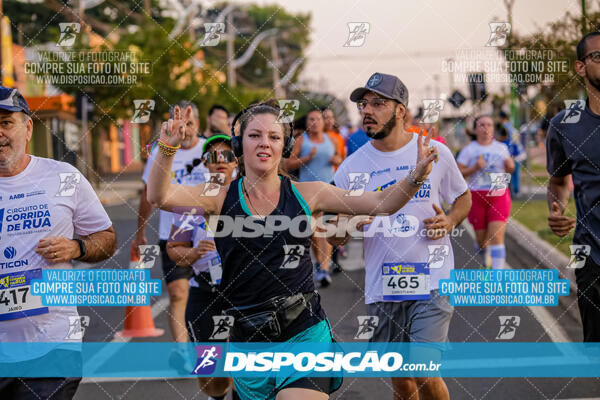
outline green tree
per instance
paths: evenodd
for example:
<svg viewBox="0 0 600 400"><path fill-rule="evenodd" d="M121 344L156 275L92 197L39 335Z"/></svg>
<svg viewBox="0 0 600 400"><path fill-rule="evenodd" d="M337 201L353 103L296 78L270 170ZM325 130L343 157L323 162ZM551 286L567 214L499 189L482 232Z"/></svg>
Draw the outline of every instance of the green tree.
<svg viewBox="0 0 600 400"><path fill-rule="evenodd" d="M540 95L544 100L552 102L563 99L578 98L583 90L582 80L576 74L573 67L576 57L576 46L582 36L582 17L568 11L562 18L538 29L538 31L528 35L520 35L515 32L511 33L506 49L529 49L538 50L551 49L555 51L556 60L564 60L568 62L567 73L554 75L554 82L547 82L543 84L536 83L530 84L525 83L521 85L521 93L530 85L537 85L540 89ZM600 17L600 12L589 13L586 26L592 21L598 21ZM509 56L506 61L517 60L523 60L519 57L513 58ZM529 69L531 72L531 64L537 60L527 60ZM506 54L514 55L515 53L507 52Z"/></svg>

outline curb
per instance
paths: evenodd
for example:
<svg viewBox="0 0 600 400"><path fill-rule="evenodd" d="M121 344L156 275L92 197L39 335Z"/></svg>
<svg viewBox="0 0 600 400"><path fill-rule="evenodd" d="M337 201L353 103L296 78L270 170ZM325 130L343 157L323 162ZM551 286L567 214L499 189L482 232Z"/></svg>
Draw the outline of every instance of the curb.
<svg viewBox="0 0 600 400"><path fill-rule="evenodd" d="M567 269L566 266L569 262L569 258L545 241L539 238L536 234L514 219L510 218L507 225L506 231L506 235L509 236L519 245L520 249L538 261L538 268L555 269L559 271L559 277L569 279L570 292L569 296L559 296L559 302L572 317L579 320L580 316L577 307L572 307L572 300L570 300L571 294L576 297L577 289L574 269Z"/></svg>

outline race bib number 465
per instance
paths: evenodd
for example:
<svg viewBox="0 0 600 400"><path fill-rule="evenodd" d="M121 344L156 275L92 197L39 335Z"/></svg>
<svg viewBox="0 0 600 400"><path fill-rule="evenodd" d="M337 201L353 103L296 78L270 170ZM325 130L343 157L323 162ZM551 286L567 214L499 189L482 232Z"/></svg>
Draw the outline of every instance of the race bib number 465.
<svg viewBox="0 0 600 400"><path fill-rule="evenodd" d="M427 268L427 263L384 263L382 267L383 301L423 300L429 299L430 291L430 281L429 268Z"/></svg>
<svg viewBox="0 0 600 400"><path fill-rule="evenodd" d="M0 275L0 321L21 318L34 315L49 313L48 308L43 306L41 300L41 296L31 296L31 279L42 279L42 269L30 270Z"/></svg>

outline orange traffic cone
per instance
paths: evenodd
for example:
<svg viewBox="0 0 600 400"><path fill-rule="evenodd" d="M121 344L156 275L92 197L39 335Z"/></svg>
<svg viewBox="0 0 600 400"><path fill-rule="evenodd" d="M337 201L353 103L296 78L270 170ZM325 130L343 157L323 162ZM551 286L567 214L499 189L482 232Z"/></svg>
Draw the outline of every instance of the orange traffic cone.
<svg viewBox="0 0 600 400"><path fill-rule="evenodd" d="M155 328L151 308L148 304L148 306L127 306L126 309L125 324L123 331L119 331L116 335L124 337L154 337L164 335L164 330ZM132 244L130 256L130 268L135 268L139 261L139 257Z"/></svg>

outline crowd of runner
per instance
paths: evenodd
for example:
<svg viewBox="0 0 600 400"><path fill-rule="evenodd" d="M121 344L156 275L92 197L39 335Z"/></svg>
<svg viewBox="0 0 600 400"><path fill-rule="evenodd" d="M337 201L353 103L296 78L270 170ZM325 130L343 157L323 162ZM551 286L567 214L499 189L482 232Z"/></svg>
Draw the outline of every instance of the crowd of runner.
<svg viewBox="0 0 600 400"><path fill-rule="evenodd" d="M361 115L360 127L355 131L337 124L332 109L312 108L303 117L303 129L281 120L281 110L277 101L258 102L234 115L221 105L213 105L206 119L206 128L200 133L201 119L195 104L184 101L174 106L151 150L143 175L144 186L140 202L134 248L147 244L145 230L153 208L160 208L158 243L169 296L169 326L176 342L333 342L333 331L319 297L326 296L334 271L342 273L344 246L358 230L363 232L366 313L379 318L371 341L431 343L431 359L441 358L453 310L447 298L438 294L440 279L448 279L455 263L449 233L466 218L475 230L475 258L482 268L505 269L506 252L504 237L511 206L511 192L519 193L519 169L524 160L523 146L505 111L492 115L474 115L467 130L471 140L454 156L436 124L423 124L409 113L409 90L397 76L376 72L349 96ZM109 258L114 253L116 240L111 222L87 180L68 164L27 154L26 145L31 138L33 122L25 99L14 89L0 88L0 200L4 212L26 206L48 211L48 229L31 230L7 240L5 245L30 260L28 280L38 278L41 268L70 268L71 259L95 262ZM572 174L578 215L575 242L593 247L585 267L576 271L585 341L599 341L600 286L598 279L600 217L598 209L598 153L592 153L599 135L590 136L600 122L600 33L588 34L577 48L576 72L584 79L589 98L579 123L562 126L563 110L547 126L550 228L562 237L574 229L576 220L562 216L570 194L568 177ZM231 389L235 399L323 399L340 387L341 378L314 378L298 371L290 376L199 378L200 389L213 399L223 399ZM5 341L64 341L69 316L77 315L76 307L45 307L27 300L19 313L0 308L0 340ZM62 393L63 398L72 398L79 382L77 378L21 379L0 378L1 398L29 398L24 386L36 386L36 393ZM395 398L447 399L450 395L442 377L392 379ZM301 230L314 230L314 235L299 235L285 223L270 235L224 234L227 222L241 217L266 231L272 220L297 220ZM326 235L324 224L340 224L344 217L360 216L360 222L340 236ZM9 193L23 193L39 188L39 195L13 200ZM175 368L186 368L184 356L175 353L170 361ZM433 250L443 258L434 266L427 261ZM373 227L385 226L387 230L366 234ZM65 175L72 175L67 188ZM48 355L32 354L29 359Z"/></svg>

